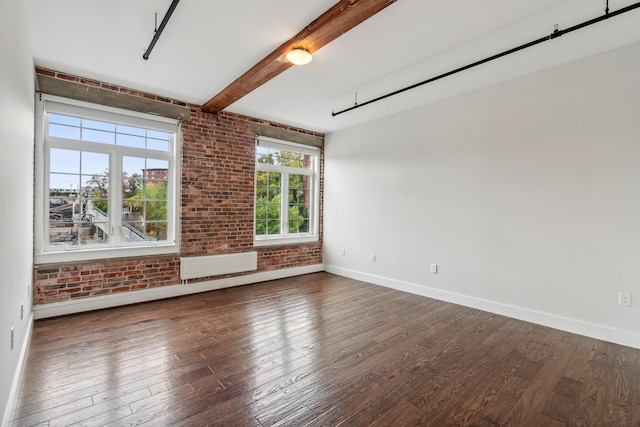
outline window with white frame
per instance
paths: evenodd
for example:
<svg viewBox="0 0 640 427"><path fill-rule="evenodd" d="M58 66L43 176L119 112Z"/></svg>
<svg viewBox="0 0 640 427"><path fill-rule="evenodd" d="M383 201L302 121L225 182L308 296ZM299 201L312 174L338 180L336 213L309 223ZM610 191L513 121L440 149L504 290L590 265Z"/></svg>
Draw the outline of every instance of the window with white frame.
<svg viewBox="0 0 640 427"><path fill-rule="evenodd" d="M287 244L318 241L319 193L319 174L320 152L318 148L259 136L256 140L256 176L255 199L255 245Z"/></svg>
<svg viewBox="0 0 640 427"><path fill-rule="evenodd" d="M175 120L46 95L40 95L37 109L36 184L36 263L41 263L171 253L177 253L177 217L176 213L177 175L177 140L179 133L179 122Z"/></svg>

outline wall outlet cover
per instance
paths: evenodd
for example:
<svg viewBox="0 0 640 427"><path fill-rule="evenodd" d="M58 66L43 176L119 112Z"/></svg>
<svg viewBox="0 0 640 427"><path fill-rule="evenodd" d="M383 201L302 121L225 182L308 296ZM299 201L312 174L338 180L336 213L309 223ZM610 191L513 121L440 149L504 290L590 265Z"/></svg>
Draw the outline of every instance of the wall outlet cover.
<svg viewBox="0 0 640 427"><path fill-rule="evenodd" d="M621 305L627 306L631 306L631 294L627 292L621 292L623 291L619 292L618 304Z"/></svg>

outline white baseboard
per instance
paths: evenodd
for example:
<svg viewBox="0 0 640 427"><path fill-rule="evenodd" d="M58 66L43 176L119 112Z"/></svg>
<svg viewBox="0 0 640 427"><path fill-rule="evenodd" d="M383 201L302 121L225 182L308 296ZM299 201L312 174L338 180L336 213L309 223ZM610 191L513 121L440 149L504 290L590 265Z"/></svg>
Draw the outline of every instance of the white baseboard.
<svg viewBox="0 0 640 427"><path fill-rule="evenodd" d="M147 289L98 296L45 304L35 305L33 308L35 319L40 319L124 305L174 297L266 281L290 277L317 272L324 271L324 264L315 264L313 265L261 272L245 275L188 284L179 284Z"/></svg>
<svg viewBox="0 0 640 427"><path fill-rule="evenodd" d="M31 339L34 321L34 314L32 311L27 322L27 329L25 332L25 338L22 345L16 370L15 371L9 395L7 401L7 406L3 415L2 426L7 426L9 422L13 417L14 407L16 403L17 390L20 383L22 373L24 369L27 354Z"/></svg>
<svg viewBox="0 0 640 427"><path fill-rule="evenodd" d="M640 348L640 334L630 331L623 330L548 313L537 311L522 307L514 306L497 302L441 290L425 286L360 272L335 266L325 265L325 271L335 274L410 293L465 306L553 328L631 347Z"/></svg>

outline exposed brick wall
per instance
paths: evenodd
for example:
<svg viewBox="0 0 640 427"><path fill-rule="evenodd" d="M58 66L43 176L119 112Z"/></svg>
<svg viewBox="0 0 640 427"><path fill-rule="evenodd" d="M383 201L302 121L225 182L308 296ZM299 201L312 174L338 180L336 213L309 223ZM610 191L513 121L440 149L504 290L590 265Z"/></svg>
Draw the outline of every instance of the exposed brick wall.
<svg viewBox="0 0 640 427"><path fill-rule="evenodd" d="M51 302L126 291L149 288L173 284L179 275L179 261L177 257L164 257L162 258L149 258L138 260L131 259L114 262L98 262L43 266L36 269L34 277L35 283L35 289L34 294L36 303L42 303Z"/></svg>
<svg viewBox="0 0 640 427"><path fill-rule="evenodd" d="M194 113L190 122L183 123L182 182L182 252L184 256L194 256L245 251L253 249L253 205L255 168L254 163L254 136L248 133L249 121L244 117L228 114L216 116L199 111Z"/></svg>
<svg viewBox="0 0 640 427"><path fill-rule="evenodd" d="M134 90L37 67L35 73L174 104L185 105L191 109L191 119L182 123L183 138L181 168L181 243L180 256L198 256L241 252L258 250L258 271L264 271L322 263L322 204L320 208L320 242L312 244L253 248L255 153L255 134L250 132L250 123L256 123L322 137L321 134L232 113L210 114L201 111L200 107ZM176 284L180 282L179 256L106 260L38 266L34 267L34 305L100 295ZM322 158L321 167L320 200L322 201L324 163Z"/></svg>

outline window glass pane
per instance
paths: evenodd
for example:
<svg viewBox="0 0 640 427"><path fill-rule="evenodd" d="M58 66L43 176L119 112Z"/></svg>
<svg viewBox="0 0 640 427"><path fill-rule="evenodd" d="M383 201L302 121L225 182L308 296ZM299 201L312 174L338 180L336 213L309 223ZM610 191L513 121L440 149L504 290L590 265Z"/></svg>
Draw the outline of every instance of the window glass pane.
<svg viewBox="0 0 640 427"><path fill-rule="evenodd" d="M288 229L289 233L305 233L309 232L310 193L310 177L305 175L290 174L289 179L289 201L288 206L289 224Z"/></svg>
<svg viewBox="0 0 640 427"><path fill-rule="evenodd" d="M256 178L256 212L255 231L257 236L276 235L281 233L280 221L281 215L281 182L282 176L280 173L268 172L258 172Z"/></svg>
<svg viewBox="0 0 640 427"><path fill-rule="evenodd" d="M151 139L152 138L148 139L147 140L147 148L151 150L162 151L166 152L170 151L170 148L169 141L165 140Z"/></svg>
<svg viewBox="0 0 640 427"><path fill-rule="evenodd" d="M78 222L79 244L82 245L93 245L108 244L108 223L105 216L102 222L100 217L95 217L90 213L84 213L81 220Z"/></svg>
<svg viewBox="0 0 640 427"><path fill-rule="evenodd" d="M138 136L118 133L116 136L116 144L123 146L139 148L145 148L145 144L146 140L145 140L144 136Z"/></svg>
<svg viewBox="0 0 640 427"><path fill-rule="evenodd" d="M93 120L83 119L82 122L82 128L81 139L84 141L111 144L115 144L115 124Z"/></svg>
<svg viewBox="0 0 640 427"><path fill-rule="evenodd" d="M167 236L168 222L127 221L123 216L122 236L123 241L130 243L142 242L163 241L167 241Z"/></svg>
<svg viewBox="0 0 640 427"><path fill-rule="evenodd" d="M146 161L147 169L156 170L160 169L163 170L167 170L169 165L168 161L149 158L150 159L146 159Z"/></svg>
<svg viewBox="0 0 640 427"><path fill-rule="evenodd" d="M143 179L140 173L135 172L130 175L127 173L123 173L122 189L123 199L125 201L130 198L134 197L143 187Z"/></svg>
<svg viewBox="0 0 640 427"><path fill-rule="evenodd" d="M115 124L105 122L86 119L82 119L82 124L83 130L98 130L105 131L111 133L115 133Z"/></svg>
<svg viewBox="0 0 640 427"><path fill-rule="evenodd" d="M167 152L170 151L170 143L172 134L165 132L151 130L147 130L147 136L146 148L152 150L163 151Z"/></svg>
<svg viewBox="0 0 640 427"><path fill-rule="evenodd" d="M166 200L164 201L147 201L145 208L145 219L148 221L166 221L167 217L167 204ZM163 186L165 188L167 187Z"/></svg>
<svg viewBox="0 0 640 427"><path fill-rule="evenodd" d="M125 156L123 159L123 178L122 183L123 205L123 213L125 210L132 215L143 215L142 203L145 199L144 172L146 168L146 159L142 158ZM137 221L136 217L128 217L126 221Z"/></svg>
<svg viewBox="0 0 640 427"><path fill-rule="evenodd" d="M50 244L57 246L69 246L77 243L78 234L74 226L74 219L79 210L79 204L77 194L69 191L65 192L55 191L50 191L49 202L49 236Z"/></svg>
<svg viewBox="0 0 640 427"><path fill-rule="evenodd" d="M173 134L169 132L158 131L106 122L86 119L81 119L73 117L55 114L49 114L49 135L55 137L71 139L104 144L115 144L123 146L154 150L168 152L170 151L170 143Z"/></svg>
<svg viewBox="0 0 640 427"><path fill-rule="evenodd" d="M133 157L125 156L123 159L123 173L127 176L132 176L136 173L141 176L146 168L146 159L137 157Z"/></svg>
<svg viewBox="0 0 640 427"><path fill-rule="evenodd" d="M49 135L53 137L65 138L70 139L79 140L80 138L81 131L79 127L72 127L64 125L50 124L49 127Z"/></svg>
<svg viewBox="0 0 640 427"><path fill-rule="evenodd" d="M80 127L81 125L81 119L79 118L68 116L56 114L49 114L49 123L51 124L55 123L56 124L61 124L69 126Z"/></svg>
<svg viewBox="0 0 640 427"><path fill-rule="evenodd" d="M271 164L295 168L305 168L310 169L312 166L311 160L312 156L303 154L294 151L280 150L258 145L256 148L256 161L259 163Z"/></svg>
<svg viewBox="0 0 640 427"><path fill-rule="evenodd" d="M104 175L108 174L109 162L109 155L104 153L100 153L88 152L84 151L86 152L82 152L81 159L81 170L82 174L87 175Z"/></svg>
<svg viewBox="0 0 640 427"><path fill-rule="evenodd" d="M167 183L169 165L168 161L148 158L126 157L123 157L123 177L128 178L135 177L137 185L142 185L142 181L149 183ZM124 185L130 185L125 179Z"/></svg>
<svg viewBox="0 0 640 427"><path fill-rule="evenodd" d="M81 212L79 220L80 234L80 245L96 245L109 243L109 218L107 217L108 201L106 198L93 198L91 199L82 197L80 201Z"/></svg>
<svg viewBox="0 0 640 427"><path fill-rule="evenodd" d="M167 240L168 202L168 161L148 158L143 158L124 156L123 161L123 180L122 184L123 204L122 208L123 236L127 242Z"/></svg>
<svg viewBox="0 0 640 427"><path fill-rule="evenodd" d="M152 239L158 241L167 241L167 222L147 222L146 227L146 234L148 239Z"/></svg>
<svg viewBox="0 0 640 427"><path fill-rule="evenodd" d="M49 241L51 246L55 246L62 247L76 245L78 244L78 234L76 229L73 222L55 221L51 221L49 231Z"/></svg>
<svg viewBox="0 0 640 427"><path fill-rule="evenodd" d="M83 181L85 184L82 189L82 195L86 200L88 204L88 209L96 210L104 215L108 214L109 204L109 177L105 175L93 175L91 176L83 176Z"/></svg>
<svg viewBox="0 0 640 427"><path fill-rule="evenodd" d="M277 164L284 166L299 168L305 167L305 163L304 160L306 156L302 154L289 151L279 151L276 156Z"/></svg>
<svg viewBox="0 0 640 427"><path fill-rule="evenodd" d="M50 161L49 172L55 172L79 174L80 170L80 151L58 149L52 148L50 151Z"/></svg>
<svg viewBox="0 0 640 427"><path fill-rule="evenodd" d="M49 237L50 245L55 246L77 246L103 244L108 243L108 222L105 216L98 213L91 207L91 201L83 198L78 198L74 195L50 197L49 212Z"/></svg>
<svg viewBox="0 0 640 427"><path fill-rule="evenodd" d="M145 234L145 227L144 222L140 221L127 221L123 218L121 230L121 238L123 242L128 243L144 242L148 240Z"/></svg>
<svg viewBox="0 0 640 427"><path fill-rule="evenodd" d="M144 137L146 136L146 129L130 126L122 125L118 124L117 126L116 124L116 131L118 134L125 135Z"/></svg>
<svg viewBox="0 0 640 427"><path fill-rule="evenodd" d="M73 193L77 192L81 186L80 176L73 174L65 174L51 173L49 176L49 195L57 195Z"/></svg>
<svg viewBox="0 0 640 427"><path fill-rule="evenodd" d="M277 235L281 234L281 223L279 219L273 220L269 219L267 222L267 234L270 235Z"/></svg>
<svg viewBox="0 0 640 427"><path fill-rule="evenodd" d="M79 140L80 136L81 119L73 117L55 114L50 114L49 118L48 135L55 137Z"/></svg>
<svg viewBox="0 0 640 427"><path fill-rule="evenodd" d="M108 222L104 216L99 230L96 221L96 215L94 204L103 207L106 213L108 193L108 154L57 149L53 148L49 152L50 165L49 182L49 240L51 246L79 246L93 244L108 243L106 232ZM83 175L81 171L93 172L97 173Z"/></svg>
<svg viewBox="0 0 640 427"><path fill-rule="evenodd" d="M170 133L166 132L151 130L147 130L147 136L148 138L152 138L160 140L168 141L170 137Z"/></svg>
<svg viewBox="0 0 640 427"><path fill-rule="evenodd" d="M273 157L269 148L262 146L258 145L256 148L256 161L259 163L263 163L272 164L274 163L273 158Z"/></svg>
<svg viewBox="0 0 640 427"><path fill-rule="evenodd" d="M157 222L139 221L135 220L129 221L132 217L126 213L123 212L123 222L121 238L126 242L130 243L150 241L166 241L168 224L167 222Z"/></svg>
<svg viewBox="0 0 640 427"><path fill-rule="evenodd" d="M115 143L115 134L112 132L108 132L99 130L87 129L82 129L82 140L85 141L98 143L113 144Z"/></svg>

